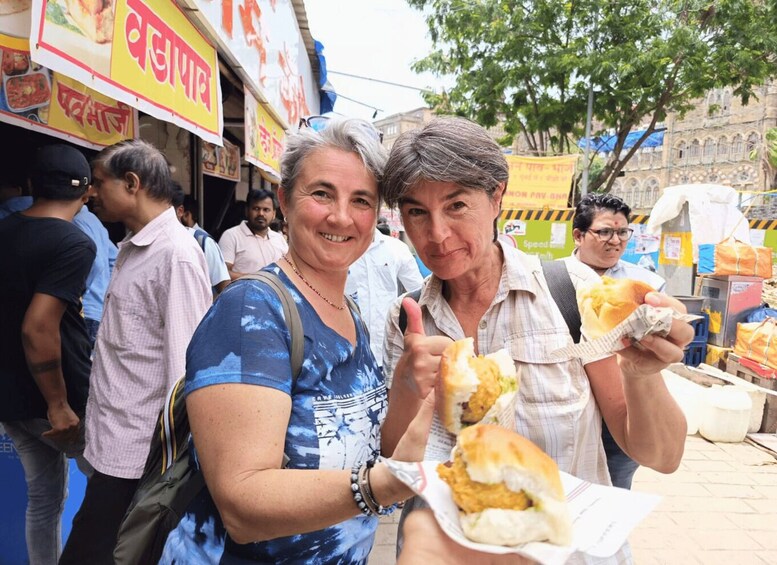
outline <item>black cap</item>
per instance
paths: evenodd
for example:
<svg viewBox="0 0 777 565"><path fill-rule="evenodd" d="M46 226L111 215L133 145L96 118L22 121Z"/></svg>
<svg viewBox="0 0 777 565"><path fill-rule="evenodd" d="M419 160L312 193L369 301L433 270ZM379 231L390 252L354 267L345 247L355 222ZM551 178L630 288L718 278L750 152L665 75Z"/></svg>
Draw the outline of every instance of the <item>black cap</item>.
<svg viewBox="0 0 777 565"><path fill-rule="evenodd" d="M34 184L38 187L49 186L62 188L67 187L76 188L87 187L91 182L91 171L88 161L80 151L69 145L63 144L55 144L39 148L36 152L31 175L35 180Z"/></svg>

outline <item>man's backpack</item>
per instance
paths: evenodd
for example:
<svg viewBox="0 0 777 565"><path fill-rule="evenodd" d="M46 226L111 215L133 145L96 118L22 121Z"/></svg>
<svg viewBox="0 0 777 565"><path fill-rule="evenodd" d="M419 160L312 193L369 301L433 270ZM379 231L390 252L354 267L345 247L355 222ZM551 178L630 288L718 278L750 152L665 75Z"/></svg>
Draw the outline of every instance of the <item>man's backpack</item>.
<svg viewBox="0 0 777 565"><path fill-rule="evenodd" d="M565 262L561 261L541 261L542 269L551 294L567 325L574 342L579 344L581 336L581 319L576 299L576 292ZM407 316L404 308L400 307L398 322L400 330L404 335L407 324ZM415 291L406 295L418 303L421 293L421 288Z"/></svg>
<svg viewBox="0 0 777 565"><path fill-rule="evenodd" d="M121 525L114 554L116 565L132 565L158 563L169 533L176 527L190 503L205 487L204 479L190 447L190 430L183 391L184 379L180 378L171 389L155 428L147 461L135 495ZM291 337L290 359L292 371L292 389L301 369L304 350L304 336L301 320L295 303L289 292L274 272L262 271L240 278L262 281L269 285L280 298L284 315Z"/></svg>

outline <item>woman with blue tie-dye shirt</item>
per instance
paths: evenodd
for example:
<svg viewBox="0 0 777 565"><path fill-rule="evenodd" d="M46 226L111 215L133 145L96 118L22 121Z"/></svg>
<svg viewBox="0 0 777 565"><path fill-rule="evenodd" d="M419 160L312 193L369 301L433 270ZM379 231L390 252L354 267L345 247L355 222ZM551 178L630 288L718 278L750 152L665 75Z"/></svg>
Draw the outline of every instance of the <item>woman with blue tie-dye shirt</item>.
<svg viewBox="0 0 777 565"><path fill-rule="evenodd" d="M387 413L387 396L384 378L371 352L365 329L343 298L348 267L367 249L373 237L380 200L378 185L387 158L374 128L362 120L333 121L320 131L308 128L289 138L281 163L280 205L289 226L289 253L270 267L287 286L297 306L304 330L304 363L294 384L289 354L291 340L278 296L262 282L245 280L234 283L217 300L194 335L187 354L187 404L195 448L215 507L199 499L168 538L162 563L248 563L365 563L373 543L379 513L413 494L380 463L380 430ZM432 394L392 456L401 460L421 460L428 432L433 402ZM413 321L421 314L412 302L408 320Z"/></svg>

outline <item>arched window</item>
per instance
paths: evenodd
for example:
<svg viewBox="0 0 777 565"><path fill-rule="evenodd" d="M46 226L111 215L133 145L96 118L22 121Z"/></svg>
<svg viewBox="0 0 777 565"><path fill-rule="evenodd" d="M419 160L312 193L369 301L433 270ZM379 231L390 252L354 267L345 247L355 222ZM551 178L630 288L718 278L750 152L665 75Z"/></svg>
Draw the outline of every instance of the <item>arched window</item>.
<svg viewBox="0 0 777 565"><path fill-rule="evenodd" d="M724 161L728 160L728 154L730 149L728 139L724 136L718 140L717 147L717 161Z"/></svg>
<svg viewBox="0 0 777 565"><path fill-rule="evenodd" d="M687 145L685 141L681 141L676 147L676 157L678 161L685 161L687 158Z"/></svg>
<svg viewBox="0 0 777 565"><path fill-rule="evenodd" d="M744 151L744 143L742 135L736 134L733 139L732 143L731 154L733 159L738 160L742 158Z"/></svg>
<svg viewBox="0 0 777 565"><path fill-rule="evenodd" d="M759 147L760 138L758 134L753 132L748 135L745 155L748 159L753 152L757 151Z"/></svg>
<svg viewBox="0 0 777 565"><path fill-rule="evenodd" d="M714 159L716 151L715 140L711 138L707 138L704 142L703 153L703 163L712 163Z"/></svg>
<svg viewBox="0 0 777 565"><path fill-rule="evenodd" d="M639 179L635 178L631 178L626 181L626 188L625 192L624 199L630 207L634 208L638 208L640 204L638 201L640 196L639 192L639 188L640 184Z"/></svg>
<svg viewBox="0 0 777 565"><path fill-rule="evenodd" d="M724 92L723 97L722 108L724 112L728 112L730 110L731 106L732 94L730 90L726 89Z"/></svg>
<svg viewBox="0 0 777 565"><path fill-rule="evenodd" d="M645 199L643 201L643 207L650 207L654 206L658 198L659 190L659 183L658 179L654 177L649 177L645 182L645 187L644 191L645 195Z"/></svg>
<svg viewBox="0 0 777 565"><path fill-rule="evenodd" d="M700 143L698 139L695 139L691 142L688 153L688 157L690 162L698 162L700 158L701 148Z"/></svg>
<svg viewBox="0 0 777 565"><path fill-rule="evenodd" d="M623 193L624 191L623 186L623 182L619 179L618 179L614 181L612 188L612 193L617 196L622 197L623 197Z"/></svg>
<svg viewBox="0 0 777 565"><path fill-rule="evenodd" d="M651 166L654 168L660 168L663 164L663 146L654 148L651 158Z"/></svg>

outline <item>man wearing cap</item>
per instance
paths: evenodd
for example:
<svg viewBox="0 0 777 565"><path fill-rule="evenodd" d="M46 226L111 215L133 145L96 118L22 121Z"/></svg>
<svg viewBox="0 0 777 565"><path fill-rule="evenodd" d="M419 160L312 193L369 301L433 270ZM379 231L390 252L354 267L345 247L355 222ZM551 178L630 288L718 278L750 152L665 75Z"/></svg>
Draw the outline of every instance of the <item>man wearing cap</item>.
<svg viewBox="0 0 777 565"><path fill-rule="evenodd" d="M34 201L28 209L14 213L0 221L0 336L0 420L15 446L23 466L27 483L26 542L31 563L56 564L61 549L60 524L67 488L68 470L67 457L75 457L85 474L91 474L91 468L82 457L84 446L83 416L89 391L90 347L81 302L89 272L95 258L95 245L72 221L86 200L91 175L87 160L79 151L68 145L58 144L41 148L36 152L30 180Z"/></svg>
<svg viewBox="0 0 777 565"><path fill-rule="evenodd" d="M86 446L84 454L95 470L88 482L83 502L75 518L59 564L112 564L117 532L143 472L155 423L171 385L184 374L186 349L195 329L212 302L212 297L205 259L195 240L179 221L171 205L172 187L169 167L163 155L151 145L141 140L127 140L100 151L93 161L94 211L104 221L121 221L129 232L121 243L106 297L103 315L95 347L86 414Z"/></svg>

